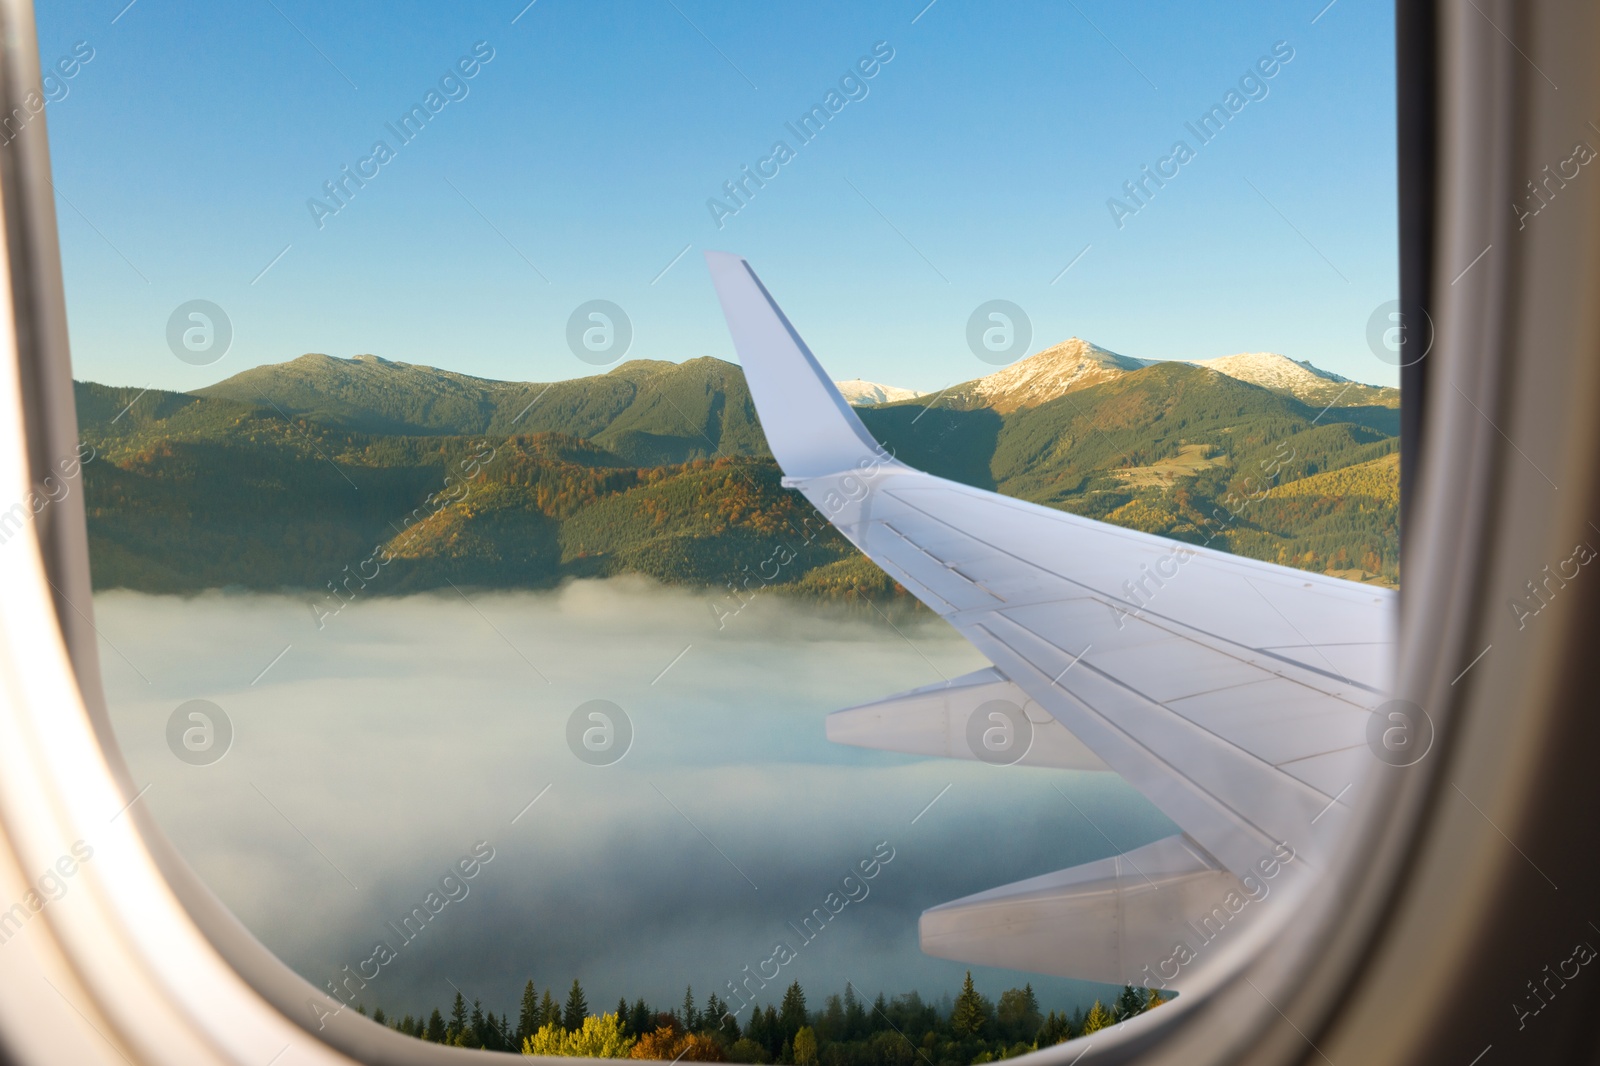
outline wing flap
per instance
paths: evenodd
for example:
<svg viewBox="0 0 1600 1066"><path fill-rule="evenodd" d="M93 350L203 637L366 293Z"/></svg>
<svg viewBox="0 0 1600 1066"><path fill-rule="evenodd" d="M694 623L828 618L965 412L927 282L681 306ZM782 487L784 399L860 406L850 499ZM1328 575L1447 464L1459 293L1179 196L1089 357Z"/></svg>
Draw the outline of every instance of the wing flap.
<svg viewBox="0 0 1600 1066"><path fill-rule="evenodd" d="M1184 969L1210 942L1251 917L1251 904L1264 900L1296 862L1292 851L1268 851L1244 880L1231 874L1180 833L1126 853L981 892L926 910L918 923L922 950L936 957L1104 982L1170 988L1182 986Z"/></svg>
<svg viewBox="0 0 1600 1066"><path fill-rule="evenodd" d="M1018 709L1028 720L1028 745L1020 757L1010 764L1079 770L1105 771L1105 763L1014 683L993 667L830 714L826 720L826 736L832 742L911 754L975 760L981 758L973 742L972 719L997 702ZM980 731L989 721L980 718Z"/></svg>

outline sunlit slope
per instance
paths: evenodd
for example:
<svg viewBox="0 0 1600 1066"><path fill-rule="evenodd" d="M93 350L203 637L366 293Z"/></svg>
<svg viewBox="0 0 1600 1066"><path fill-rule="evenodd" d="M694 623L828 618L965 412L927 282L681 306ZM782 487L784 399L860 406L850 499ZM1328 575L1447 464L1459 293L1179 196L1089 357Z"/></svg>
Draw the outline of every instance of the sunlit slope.
<svg viewBox="0 0 1600 1066"><path fill-rule="evenodd" d="M193 395L261 407L285 417L308 419L329 427L373 435L432 436L553 432L593 439L633 463L652 464L723 454L764 454L765 449L741 370L736 365L707 357L680 363L632 360L603 374L552 383L501 382L363 355L348 360L310 353L290 362L251 368Z"/></svg>
<svg viewBox="0 0 1600 1066"><path fill-rule="evenodd" d="M1363 579L1398 580L1398 466L1380 466L1357 482L1322 481L1305 490L1308 498L1293 506L1272 496L1303 479L1371 461L1396 451L1399 409L1384 405L1324 408L1190 364L1162 362L1003 416L988 408L950 410L915 401L860 410L867 427L907 462L957 480L1100 520L1309 569L1364 570Z"/></svg>
<svg viewBox="0 0 1600 1066"><path fill-rule="evenodd" d="M98 457L84 467L97 585L175 592L222 586L324 589L340 585L380 548L384 565L366 564L364 586L379 594L458 584L544 588L568 577L642 573L663 581L721 589L777 586L843 595L888 595L894 587L792 493L780 489L739 367L716 360L626 363L610 372L547 386L494 382L399 364L305 357L247 372L194 395L78 384L79 423ZM1321 408L1205 368L1167 361L1133 368L1047 400L1005 410L926 397L862 409L868 428L906 461L943 476L1106 521L1275 561L1367 579L1398 580L1396 410L1388 405Z"/></svg>

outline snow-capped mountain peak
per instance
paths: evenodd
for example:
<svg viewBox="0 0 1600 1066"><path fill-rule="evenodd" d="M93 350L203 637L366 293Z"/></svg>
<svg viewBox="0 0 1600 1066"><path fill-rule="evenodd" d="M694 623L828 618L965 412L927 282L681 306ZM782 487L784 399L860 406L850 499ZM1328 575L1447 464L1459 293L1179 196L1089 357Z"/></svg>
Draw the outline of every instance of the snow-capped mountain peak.
<svg viewBox="0 0 1600 1066"><path fill-rule="evenodd" d="M1041 405L1066 394L1114 380L1132 372L1167 361L1123 356L1075 336L993 373L947 390L953 403L990 408L1002 414ZM1275 352L1252 352L1182 362L1316 405L1396 404L1395 390L1366 385ZM929 394L859 379L835 382L847 402L861 407L921 398Z"/></svg>
<svg viewBox="0 0 1600 1066"><path fill-rule="evenodd" d="M1077 337L1073 337L1003 369L974 381L965 391L970 397L1003 413L1020 408L1036 406L1070 392L1109 380L1149 365L1151 361L1122 356Z"/></svg>

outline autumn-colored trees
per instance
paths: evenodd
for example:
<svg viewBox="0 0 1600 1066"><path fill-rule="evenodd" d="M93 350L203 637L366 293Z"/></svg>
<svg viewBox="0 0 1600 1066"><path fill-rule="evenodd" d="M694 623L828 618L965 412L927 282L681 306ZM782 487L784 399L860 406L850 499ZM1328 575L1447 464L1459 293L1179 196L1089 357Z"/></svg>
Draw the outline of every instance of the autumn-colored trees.
<svg viewBox="0 0 1600 1066"><path fill-rule="evenodd" d="M699 1033L686 1032L672 1025L663 1025L639 1038L631 1053L632 1058L671 1061L723 1062L728 1060L721 1044L715 1038Z"/></svg>
<svg viewBox="0 0 1600 1066"><path fill-rule="evenodd" d="M521 1049L523 1054L600 1058L621 1058L628 1057L636 1042L634 1037L624 1036L616 1013L598 1016L590 1015L584 1018L575 1030L554 1024L545 1025L525 1040Z"/></svg>
<svg viewBox="0 0 1600 1066"><path fill-rule="evenodd" d="M375 1010L374 1018L404 1033L431 1042L544 1055L812 1066L969 1066L1006 1059L1109 1027L1166 1002L1161 993L1126 985L1115 998L1072 1013L1053 1009L1044 1016L1031 983L1001 992L997 1003L981 993L968 972L955 999L943 1010L912 993L890 999L881 994L869 1005L853 986L826 997L821 1009L810 1009L803 987L792 981L776 1004L741 1004L737 1014L713 992L699 1007L690 988L677 1009L656 1012L640 997L630 1007L624 997L613 1013L589 1014L583 986L575 980L561 1009L547 986L541 996L531 980L523 986L517 1027L457 995L447 1018L435 1009L426 1023L408 1013L398 1022Z"/></svg>

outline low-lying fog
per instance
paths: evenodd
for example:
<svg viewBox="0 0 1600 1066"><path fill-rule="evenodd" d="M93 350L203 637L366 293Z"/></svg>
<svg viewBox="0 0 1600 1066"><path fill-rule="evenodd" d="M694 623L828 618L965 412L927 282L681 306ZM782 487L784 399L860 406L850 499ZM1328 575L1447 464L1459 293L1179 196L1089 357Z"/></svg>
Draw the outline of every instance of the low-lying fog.
<svg viewBox="0 0 1600 1066"><path fill-rule="evenodd" d="M396 952L360 998L391 1013L447 1009L456 987L511 1015L527 978L561 998L575 976L597 1010L640 995L665 1010L692 984L698 1002L768 956L781 938L800 948L765 1001L799 979L814 1007L849 981L868 996L916 990L936 1000L957 991L965 966L921 954L916 923L922 909L970 893L1128 849L1175 831L1154 808L1114 776L1002 767L833 746L823 736L827 712L986 665L950 628L761 597L720 628L705 596L623 579L574 583L557 592L449 594L358 600L321 628L304 599L218 592L188 599L108 591L96 597L106 686L117 735L146 803L189 862L258 937L319 988L386 941ZM632 720L632 749L610 766L584 763L568 743L568 719L581 703L611 700ZM211 765L186 764L168 745L168 720L182 702L211 700L233 724L231 750ZM816 940L802 946L786 923L805 917L882 841L895 856ZM494 855L411 943L389 926L423 904L449 866L482 841ZM974 967L980 989L992 996L1031 979L1045 1009L1085 1003L1102 989L1084 983Z"/></svg>

